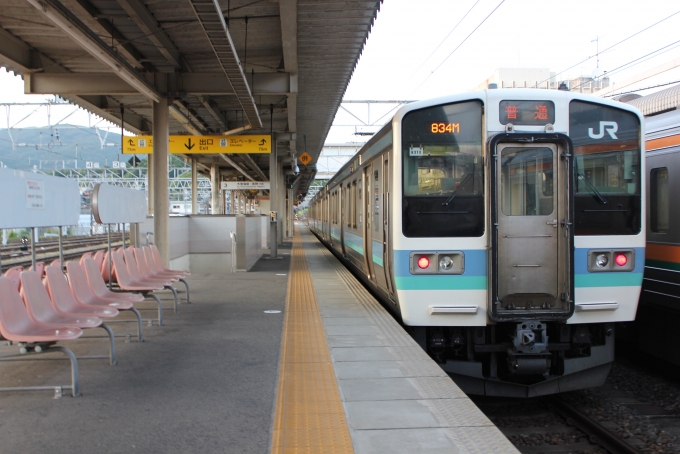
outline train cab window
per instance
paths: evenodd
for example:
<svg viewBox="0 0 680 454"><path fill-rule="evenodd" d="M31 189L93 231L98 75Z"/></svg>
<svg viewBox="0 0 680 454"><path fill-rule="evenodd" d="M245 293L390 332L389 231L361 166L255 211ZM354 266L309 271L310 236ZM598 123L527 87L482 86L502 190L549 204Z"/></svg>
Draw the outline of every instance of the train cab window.
<svg viewBox="0 0 680 454"><path fill-rule="evenodd" d="M641 152L640 121L638 116L626 110L580 101L571 101L570 106L570 130L569 135L574 147L573 175L574 179L574 213L575 235L635 235L641 231L641 207L640 172Z"/></svg>
<svg viewBox="0 0 680 454"><path fill-rule="evenodd" d="M482 149L482 103L476 100L431 107L406 113L402 121L403 195L402 205L403 234L408 237L452 237L481 236L484 231L484 195Z"/></svg>
<svg viewBox="0 0 680 454"><path fill-rule="evenodd" d="M650 187L650 228L653 233L667 233L669 228L669 193L668 168L656 168L651 170Z"/></svg>

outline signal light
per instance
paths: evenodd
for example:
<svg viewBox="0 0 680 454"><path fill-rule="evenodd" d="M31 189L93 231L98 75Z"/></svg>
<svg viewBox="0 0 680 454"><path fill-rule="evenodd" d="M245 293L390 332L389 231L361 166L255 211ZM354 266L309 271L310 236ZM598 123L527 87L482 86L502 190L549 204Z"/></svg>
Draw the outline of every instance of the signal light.
<svg viewBox="0 0 680 454"><path fill-rule="evenodd" d="M426 269L429 267L430 263L429 259L428 258L423 256L424 257L419 258L417 262L418 267L421 269Z"/></svg>
<svg viewBox="0 0 680 454"><path fill-rule="evenodd" d="M628 261L628 259L625 254L617 254L615 258L615 262L617 265L622 267L626 265Z"/></svg>

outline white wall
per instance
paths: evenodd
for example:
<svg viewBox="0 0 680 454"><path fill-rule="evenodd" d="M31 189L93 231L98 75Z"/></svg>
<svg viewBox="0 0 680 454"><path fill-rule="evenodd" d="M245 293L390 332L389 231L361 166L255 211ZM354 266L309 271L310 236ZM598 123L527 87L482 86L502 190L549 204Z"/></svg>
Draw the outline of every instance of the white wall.
<svg viewBox="0 0 680 454"><path fill-rule="evenodd" d="M171 216L168 223L169 239L169 260L176 260L190 254L231 253L231 243L230 232L237 230L235 215L194 215L192 216ZM243 251L247 256L245 266L249 269L262 254L262 249L267 247L267 239L269 231L269 217L254 215L244 217L247 249ZM146 245L146 232L154 232L153 217L147 217L146 221L140 225L140 236L142 245Z"/></svg>

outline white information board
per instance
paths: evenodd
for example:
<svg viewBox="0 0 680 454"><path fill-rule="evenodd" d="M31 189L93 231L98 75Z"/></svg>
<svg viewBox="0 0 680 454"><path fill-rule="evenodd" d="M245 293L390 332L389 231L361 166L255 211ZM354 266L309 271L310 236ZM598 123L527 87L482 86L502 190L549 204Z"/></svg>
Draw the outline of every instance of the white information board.
<svg viewBox="0 0 680 454"><path fill-rule="evenodd" d="M221 190L266 190L270 189L270 181L222 181L221 184Z"/></svg>
<svg viewBox="0 0 680 454"><path fill-rule="evenodd" d="M92 211L95 221L100 224L135 223L140 223L145 221L147 213L147 203L144 191L103 184L98 184L93 191L92 204Z"/></svg>
<svg viewBox="0 0 680 454"><path fill-rule="evenodd" d="M66 178L54 177L21 170L0 168L0 229L17 228L45 227L77 225L80 213L80 194L77 182Z"/></svg>

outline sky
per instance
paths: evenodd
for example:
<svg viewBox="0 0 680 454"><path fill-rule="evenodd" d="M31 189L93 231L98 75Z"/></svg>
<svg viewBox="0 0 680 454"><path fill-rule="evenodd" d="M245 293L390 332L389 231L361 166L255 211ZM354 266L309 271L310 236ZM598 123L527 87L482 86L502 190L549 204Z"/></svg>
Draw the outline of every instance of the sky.
<svg viewBox="0 0 680 454"><path fill-rule="evenodd" d="M565 1L543 0L385 0L345 94L344 100L416 100L469 91L492 75L495 69L503 67L546 68L558 74L558 80L593 74L598 67L596 55L599 47L599 72L608 71L612 82L622 81L658 66L680 58L680 3L675 0L577 0ZM327 142L365 141L366 137L353 135L354 127L334 127ZM680 67L623 90L639 88L680 80ZM364 120L366 115L366 105L345 105L348 109ZM631 67L617 68L666 46L670 46ZM351 118L341 108L334 124L350 124ZM371 105L371 118L379 117L380 105ZM650 26L652 27L617 45L621 41ZM651 25L675 14L657 25ZM660 87L643 94L668 87ZM382 107L390 110L394 105Z"/></svg>
<svg viewBox="0 0 680 454"><path fill-rule="evenodd" d="M607 71L612 82L620 82L663 64L680 59L680 4L675 0L577 0L566 1L541 0L385 0L346 91L344 100L416 100L469 91L487 78L499 67L549 68L560 80L591 74L598 69L598 46L599 50L599 72ZM43 95L25 96L21 79L0 70L0 102L32 102L45 100ZM326 141L333 143L365 141L367 137L354 135L357 121L341 109ZM19 123L27 112L12 106L8 124L15 127L47 125L47 114L41 110ZM628 87L623 91L680 81L680 67ZM91 125L100 120L77 111L63 122ZM52 107L51 124L74 111L73 107ZM371 105L371 120L375 121L395 105ZM366 118L366 105L354 104L345 107L361 118ZM7 113L5 108L0 110L0 128L7 128ZM659 87L640 93L645 94L668 87ZM377 123L389 119L388 114Z"/></svg>

